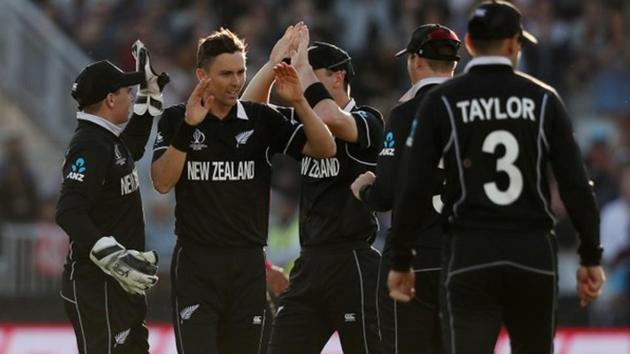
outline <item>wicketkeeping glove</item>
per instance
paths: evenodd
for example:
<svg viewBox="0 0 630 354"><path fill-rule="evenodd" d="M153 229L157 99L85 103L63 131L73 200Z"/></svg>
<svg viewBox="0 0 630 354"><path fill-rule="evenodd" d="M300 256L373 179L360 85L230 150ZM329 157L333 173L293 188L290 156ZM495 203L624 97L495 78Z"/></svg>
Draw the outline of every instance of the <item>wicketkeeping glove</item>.
<svg viewBox="0 0 630 354"><path fill-rule="evenodd" d="M163 110L163 97L162 93L164 88L170 81L169 75L164 72L158 75L152 67L148 50L139 39L132 46L132 54L135 60L135 65L136 71L140 71L145 73L145 82L141 84L133 108L134 113L138 115L144 115L148 111L150 115L154 117L162 114Z"/></svg>
<svg viewBox="0 0 630 354"><path fill-rule="evenodd" d="M154 286L158 280L157 274L158 266L157 268L158 257L156 251L141 252L134 250L127 250L113 238L115 237L107 236L99 239L93 247L90 253L90 259L101 268L104 273L113 277L121 286L127 292L133 294L144 295L145 291Z"/></svg>

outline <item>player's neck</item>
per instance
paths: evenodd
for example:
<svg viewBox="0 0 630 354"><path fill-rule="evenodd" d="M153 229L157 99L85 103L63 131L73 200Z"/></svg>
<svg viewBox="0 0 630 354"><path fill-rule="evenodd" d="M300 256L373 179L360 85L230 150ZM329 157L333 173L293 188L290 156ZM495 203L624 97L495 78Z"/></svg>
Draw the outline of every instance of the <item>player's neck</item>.
<svg viewBox="0 0 630 354"><path fill-rule="evenodd" d="M226 118L231 110L232 110L233 105L226 105L219 103L215 101L215 103L212 107L210 111L212 114L220 120L222 120Z"/></svg>

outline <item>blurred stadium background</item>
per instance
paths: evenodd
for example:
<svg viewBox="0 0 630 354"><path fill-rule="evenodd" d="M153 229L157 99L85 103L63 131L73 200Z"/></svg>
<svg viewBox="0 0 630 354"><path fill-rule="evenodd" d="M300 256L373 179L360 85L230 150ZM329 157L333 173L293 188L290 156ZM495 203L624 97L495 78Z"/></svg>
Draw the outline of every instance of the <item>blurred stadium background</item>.
<svg viewBox="0 0 630 354"><path fill-rule="evenodd" d="M128 70L134 68L129 46L139 37L149 47L156 70L169 72L172 80L165 93L167 105L185 100L194 85L196 39L224 25L245 38L248 45L248 70L250 78L267 59L268 53L287 25L303 19L311 28L311 39L334 42L350 52L358 75L352 84L352 95L359 102L375 106L386 113L408 87L404 60L395 59L394 52L405 46L410 32L422 23L445 23L464 38L467 14L477 0L189 0L0 0L0 353L75 353L74 338L67 328L58 292L59 279L67 247L67 236L53 223L64 149L75 126L75 104L70 96L70 86L81 68L92 60L107 59ZM537 47L524 47L520 69L555 86L566 100L585 159L593 179L601 211L604 258L609 279L603 297L587 309L581 309L575 296L576 237L556 191L552 205L560 221L556 229L560 247L560 289L558 353L630 354L630 35L630 4L625 0L514 0L523 11L527 28L541 40ZM163 196L152 190L149 175L151 153L149 148L140 165L147 230L147 247L158 249L161 256L161 281L149 297L149 321L155 325L151 340L157 353L172 353L168 272L173 243L173 196ZM299 249L297 228L298 168L292 160L275 158L268 257L274 262L289 269ZM389 215L381 214L382 229L376 244L381 246ZM469 59L462 49L461 70ZM503 340L497 347L497 352L507 352ZM334 345L328 352L339 352Z"/></svg>

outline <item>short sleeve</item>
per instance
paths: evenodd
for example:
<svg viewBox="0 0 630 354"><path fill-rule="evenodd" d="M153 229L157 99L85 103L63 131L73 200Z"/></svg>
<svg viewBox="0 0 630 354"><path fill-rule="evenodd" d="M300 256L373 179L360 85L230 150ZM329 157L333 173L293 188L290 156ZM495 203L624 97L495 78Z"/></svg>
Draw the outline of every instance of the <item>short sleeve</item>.
<svg viewBox="0 0 630 354"><path fill-rule="evenodd" d="M177 119L179 115L182 115L181 108L176 106L166 109L158 121L156 137L153 146L153 156L152 161L157 160L168 148L176 131L176 125L179 120Z"/></svg>
<svg viewBox="0 0 630 354"><path fill-rule="evenodd" d="M357 144L363 148L369 148L376 144L380 144L383 132L383 120L379 112L373 109L365 107L362 107L350 113L355 120L357 128Z"/></svg>
<svg viewBox="0 0 630 354"><path fill-rule="evenodd" d="M275 153L282 153L297 158L301 158L303 149L307 140L304 130L303 125L296 120L292 109L285 107L278 107L278 109L267 106L263 106L264 113L263 116L269 124L270 132L270 145Z"/></svg>

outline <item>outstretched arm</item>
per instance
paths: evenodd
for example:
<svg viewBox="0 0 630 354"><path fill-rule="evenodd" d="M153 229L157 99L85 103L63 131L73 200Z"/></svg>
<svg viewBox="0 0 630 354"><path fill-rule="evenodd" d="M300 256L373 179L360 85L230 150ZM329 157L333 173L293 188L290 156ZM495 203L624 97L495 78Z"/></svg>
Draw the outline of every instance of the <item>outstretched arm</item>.
<svg viewBox="0 0 630 354"><path fill-rule="evenodd" d="M154 187L160 193L165 194L169 192L179 180L183 169L189 144L196 125L200 124L205 118L213 102L213 97L209 95L209 89L212 80L208 78L198 83L191 95L186 105L186 110L185 117L170 141L170 145L163 154L152 163L151 170L151 175Z"/></svg>
<svg viewBox="0 0 630 354"><path fill-rule="evenodd" d="M297 33L306 27L302 21L294 25L289 26L283 35L274 46L270 54L269 59L250 81L243 93L240 99L268 104L270 94L275 78L275 74L273 70L274 66L280 63L286 58L290 58L297 46Z"/></svg>
<svg viewBox="0 0 630 354"><path fill-rule="evenodd" d="M294 67L285 63L280 63L274 67L276 82L276 91L280 97L289 103L300 117L304 127L304 131L308 140L304 146L302 152L305 155L320 158L330 157L336 155L336 144L330 131L309 105L304 96L302 87L300 80Z"/></svg>
<svg viewBox="0 0 630 354"><path fill-rule="evenodd" d="M335 137L345 141L353 143L358 141L358 130L356 122L350 113L343 111L328 92L329 98L323 99L316 103L313 107L315 111L329 128ZM327 91L326 90L315 74L308 60L308 48L310 39L308 29L299 32L299 43L297 51L291 58L292 63L294 64L304 86L309 92L304 92L308 96L313 89L314 84L322 85L319 90ZM340 75L338 79L343 83L343 78L341 72L337 72L332 75ZM310 104L314 103L309 100Z"/></svg>

